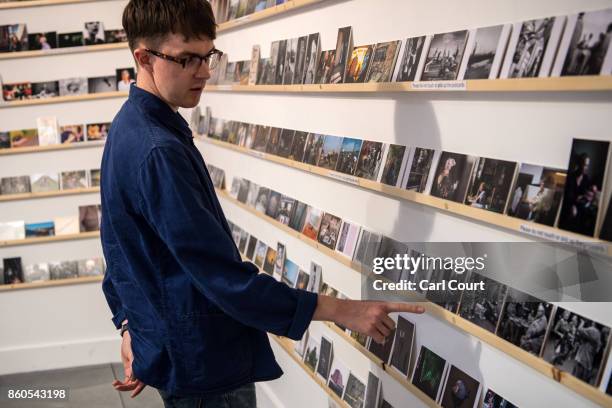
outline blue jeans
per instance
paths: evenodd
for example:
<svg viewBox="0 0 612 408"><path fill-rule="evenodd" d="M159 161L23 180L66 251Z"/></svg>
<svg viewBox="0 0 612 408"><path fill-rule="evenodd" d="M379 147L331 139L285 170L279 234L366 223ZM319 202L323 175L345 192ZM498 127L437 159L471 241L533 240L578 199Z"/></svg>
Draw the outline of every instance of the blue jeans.
<svg viewBox="0 0 612 408"><path fill-rule="evenodd" d="M254 383L250 383L231 391L225 393L212 395L207 397L184 397L170 396L158 389L158 391L162 398L165 408L256 408L256 393Z"/></svg>

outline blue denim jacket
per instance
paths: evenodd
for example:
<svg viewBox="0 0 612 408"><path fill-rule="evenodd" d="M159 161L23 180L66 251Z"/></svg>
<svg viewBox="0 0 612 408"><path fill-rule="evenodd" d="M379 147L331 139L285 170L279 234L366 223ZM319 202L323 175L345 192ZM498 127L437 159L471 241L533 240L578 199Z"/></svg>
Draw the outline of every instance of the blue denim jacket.
<svg viewBox="0 0 612 408"><path fill-rule="evenodd" d="M113 121L104 150L101 169L101 190L102 212L101 240L108 267L102 287L112 313L115 327L128 318L134 358L133 369L136 378L171 395L207 395L228 391L250 382L276 379L283 373L275 360L266 332L299 340L311 321L317 302L317 294L293 289L265 274L259 274L256 265L242 261L217 198L203 158L195 146L187 122L156 96L132 85L129 97Z"/></svg>

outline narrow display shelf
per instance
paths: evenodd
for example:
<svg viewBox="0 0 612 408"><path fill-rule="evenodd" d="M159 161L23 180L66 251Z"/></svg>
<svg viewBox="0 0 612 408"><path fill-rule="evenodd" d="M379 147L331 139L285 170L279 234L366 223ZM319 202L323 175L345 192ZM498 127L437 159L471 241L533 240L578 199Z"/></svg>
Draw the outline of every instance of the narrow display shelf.
<svg viewBox="0 0 612 408"><path fill-rule="evenodd" d="M7 291L30 289L45 288L52 287L73 285L87 283L95 282L99 282L103 280L103 276L87 276L85 277L81 277L65 279L50 280L46 281L24 283L12 284L0 285L0 292Z"/></svg>
<svg viewBox="0 0 612 408"><path fill-rule="evenodd" d="M560 370L544 360L508 342L485 329L434 303L427 301L421 301L420 303L428 313L443 321L505 353L542 374L562 384L568 388L588 399L602 406L612 406L612 397L606 394L597 388L583 382L566 372ZM293 237L318 250L329 257L363 275L362 268L354 261L332 250L270 217L261 213L232 197L225 190L216 189L218 196L249 212L260 219L264 220Z"/></svg>
<svg viewBox="0 0 612 408"><path fill-rule="evenodd" d="M468 80L463 81L407 82L329 84L264 85L207 85L206 92L253 92L276 93L388 93L411 92L503 92L580 91L612 91L612 75L607 76L590 76L535 78L528 78Z"/></svg>
<svg viewBox="0 0 612 408"><path fill-rule="evenodd" d="M256 22L273 17L295 10L327 0L289 0L282 4L259 11L237 19L230 20L224 23L220 23L217 29L217 33L219 33L247 25Z"/></svg>
<svg viewBox="0 0 612 408"><path fill-rule="evenodd" d="M128 92L119 91L110 92L89 94L65 96L35 99L29 99L12 101L0 103L0 108L11 108L16 107L40 105L64 103L107 99L116 98L123 98L128 96Z"/></svg>
<svg viewBox="0 0 612 408"><path fill-rule="evenodd" d="M506 215L474 207L465 204L447 200L426 194L391 186L378 182L345 174L266 153L256 151L207 137L205 142L275 163L291 167L309 173L343 182L392 197L430 207L483 224L491 225L518 233L525 234L532 238L581 247L585 246L593 252L612 256L612 243L578 234L541 224L538 224Z"/></svg>
<svg viewBox="0 0 612 408"><path fill-rule="evenodd" d="M344 407L350 407L347 403L339 397L328 387L326 382L307 367L305 364L293 350L293 342L289 339L274 335L270 335L283 350L295 361L297 365L301 367L311 379L325 391L339 406Z"/></svg>
<svg viewBox="0 0 612 408"><path fill-rule="evenodd" d="M128 49L127 42L123 42L119 43L113 43L93 45L62 48L56 48L48 50L32 50L16 52L10 52L0 53L0 61L5 60L50 56L73 54L94 52L124 49Z"/></svg>
<svg viewBox="0 0 612 408"><path fill-rule="evenodd" d="M100 236L99 231L91 231L93 232L88 232L55 236L37 237L32 237L23 239L11 240L0 241L0 248L18 246L29 245L54 242L71 241L79 240L96 238Z"/></svg>
<svg viewBox="0 0 612 408"><path fill-rule="evenodd" d="M31 153L37 153L53 151L86 148L100 147L104 146L105 141L96 141L92 142L85 142L65 144L59 144L40 146L35 146L14 148L0 149L0 156L5 155L11 155Z"/></svg>
<svg viewBox="0 0 612 408"><path fill-rule="evenodd" d="M48 192L32 193L12 194L8 195L0 195L0 202L4 202L34 199L56 197L76 195L84 194L97 193L100 191L99 187L92 187L88 188L84 188L64 190L52 191Z"/></svg>
<svg viewBox="0 0 612 408"><path fill-rule="evenodd" d="M31 0L29 1L12 1L4 3L0 3L0 10L5 9L12 9L34 7L47 6L68 4L83 3L98 1L101 0Z"/></svg>

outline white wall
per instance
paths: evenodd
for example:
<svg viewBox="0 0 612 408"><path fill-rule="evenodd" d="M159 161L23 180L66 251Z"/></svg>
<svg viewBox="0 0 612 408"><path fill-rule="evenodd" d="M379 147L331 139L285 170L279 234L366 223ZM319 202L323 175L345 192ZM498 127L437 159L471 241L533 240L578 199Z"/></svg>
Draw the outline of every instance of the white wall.
<svg viewBox="0 0 612 408"><path fill-rule="evenodd" d="M455 151L509 160L567 167L572 138L577 137L612 141L609 128L612 105L609 93L466 93L372 94L293 94L227 93L204 93L201 107L210 106L215 117L321 133ZM219 35L215 46L229 54L229 61L250 59L251 45L260 44L263 58L269 55L271 41L321 32L322 49L334 48L338 27L353 26L354 45L359 45L406 38L412 36L610 7L612 1L498 1L476 0L458 2L447 0L433 2L380 0L374 3L366 0L327 1L302 11ZM198 144L207 162L224 169L230 184L233 176L244 177L396 239L406 241L530 241L529 237L441 212L415 204L394 199L202 142ZM413 317L417 325L414 354L423 343L471 374L483 380L484 388L490 387L519 406L589 407L595 404L492 347L430 316ZM358 274L229 202L223 202L227 217L272 246L279 240L287 245L288 257L306 269L312 259L322 265L324 280L353 298L360 297L360 278ZM295 407L325 406L325 394L288 378L268 384L281 398L288 398ZM324 333L334 339L335 354L363 379L367 379L367 372L374 369L369 361L323 325L316 323L311 326L314 333ZM421 402L392 380L383 377L385 398L395 406L424 406ZM612 304L573 304L563 306L612 326ZM281 349L276 355L284 369L293 364Z"/></svg>

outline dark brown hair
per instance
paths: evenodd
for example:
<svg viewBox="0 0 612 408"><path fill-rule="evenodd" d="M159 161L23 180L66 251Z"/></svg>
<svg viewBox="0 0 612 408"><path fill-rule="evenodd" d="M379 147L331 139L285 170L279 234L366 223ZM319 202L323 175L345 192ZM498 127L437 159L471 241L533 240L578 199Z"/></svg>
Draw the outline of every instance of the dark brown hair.
<svg viewBox="0 0 612 408"><path fill-rule="evenodd" d="M163 40L165 36L171 33L181 34L185 37L185 41L195 38L207 37L213 41L216 37L216 21L210 3L205 0L130 0L123 12L122 23L128 39L129 47L133 52L139 41L145 41L153 44Z"/></svg>

